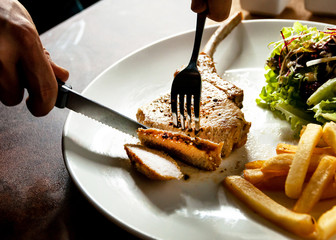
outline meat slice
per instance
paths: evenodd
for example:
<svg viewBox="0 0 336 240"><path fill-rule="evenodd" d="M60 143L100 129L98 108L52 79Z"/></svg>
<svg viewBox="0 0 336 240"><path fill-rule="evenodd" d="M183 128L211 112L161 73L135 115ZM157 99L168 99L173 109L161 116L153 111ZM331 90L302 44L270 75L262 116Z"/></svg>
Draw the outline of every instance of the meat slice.
<svg viewBox="0 0 336 240"><path fill-rule="evenodd" d="M149 178L153 180L163 180L182 179L183 175L180 169L175 160L168 155L161 151L149 148L142 145L136 144L125 144L124 147L129 158L133 166L140 172Z"/></svg>
<svg viewBox="0 0 336 240"><path fill-rule="evenodd" d="M160 149L175 157L176 157L191 165L201 169L206 170L212 171L218 168L221 162L221 150L224 143L217 144L208 140L202 139L197 137L193 138L186 135L182 133L178 133L156 129L144 129L140 128L138 131L138 136L142 144L151 148L155 148Z"/></svg>

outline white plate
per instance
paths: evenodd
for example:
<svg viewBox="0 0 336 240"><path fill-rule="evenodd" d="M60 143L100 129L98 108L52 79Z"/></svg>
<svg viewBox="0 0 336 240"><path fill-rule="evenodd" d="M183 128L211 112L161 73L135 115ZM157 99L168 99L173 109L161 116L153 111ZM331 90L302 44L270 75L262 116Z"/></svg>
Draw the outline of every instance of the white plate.
<svg viewBox="0 0 336 240"><path fill-rule="evenodd" d="M243 147L234 151L230 157L224 160L218 171L212 172L199 171L190 167L183 168L190 176L189 180L158 182L148 180L132 168L123 149L123 143L133 140L85 118L77 114L71 112L65 124L63 138L64 155L67 168L71 176L79 188L95 207L112 220L137 236L160 239L294 239L294 236L260 217L247 208L224 189L220 183L226 175L240 174L245 162L266 158L274 155L276 144L280 142L293 142L292 135L288 124L276 118L269 112L257 107L255 101L264 83L264 63L270 51L267 47L269 43L280 39L279 31L285 26L292 26L293 20L253 20L243 22L218 47L214 57L219 74L232 81L245 90L244 111L247 120L252 122L247 144ZM85 95L114 109L134 119L137 107L169 91L174 71L190 59L194 35L192 31L156 43L138 51L123 59L109 68L96 78L84 91ZM317 206L316 216L336 202L325 202ZM203 44L207 41L217 26L211 26L204 31ZM289 206L294 203L287 200L280 194L276 194L277 200ZM325 24L305 22L303 23L323 29Z"/></svg>

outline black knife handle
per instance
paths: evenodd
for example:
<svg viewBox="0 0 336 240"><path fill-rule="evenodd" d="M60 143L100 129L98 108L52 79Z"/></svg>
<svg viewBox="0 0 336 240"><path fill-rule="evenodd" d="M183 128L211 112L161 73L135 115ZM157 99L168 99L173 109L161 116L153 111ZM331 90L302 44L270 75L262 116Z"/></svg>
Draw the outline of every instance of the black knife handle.
<svg viewBox="0 0 336 240"><path fill-rule="evenodd" d="M69 91L68 88L71 89L72 87L68 85L67 85L63 82L61 80L57 79L58 85L58 92L57 99L55 105L56 107L61 108L65 108L67 102L68 96Z"/></svg>

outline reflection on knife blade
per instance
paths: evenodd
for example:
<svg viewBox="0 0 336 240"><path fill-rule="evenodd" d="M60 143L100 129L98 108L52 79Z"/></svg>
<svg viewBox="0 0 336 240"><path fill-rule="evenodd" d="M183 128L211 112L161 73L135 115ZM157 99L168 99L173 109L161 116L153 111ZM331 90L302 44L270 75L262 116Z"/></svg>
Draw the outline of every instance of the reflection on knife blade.
<svg viewBox="0 0 336 240"><path fill-rule="evenodd" d="M76 112L84 115L100 122L108 125L132 136L137 138L137 128L148 128L132 119L117 112L111 109L96 102L85 97L71 89L72 88L59 81L58 88L58 95L57 100L55 106L59 108L67 108Z"/></svg>

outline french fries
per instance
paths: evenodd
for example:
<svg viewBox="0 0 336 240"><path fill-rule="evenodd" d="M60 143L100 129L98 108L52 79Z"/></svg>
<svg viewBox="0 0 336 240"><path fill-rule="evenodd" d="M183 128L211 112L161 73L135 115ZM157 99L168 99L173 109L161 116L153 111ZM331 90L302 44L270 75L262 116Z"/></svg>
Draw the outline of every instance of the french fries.
<svg viewBox="0 0 336 240"><path fill-rule="evenodd" d="M328 183L330 182L335 174L336 166L336 158L332 156L325 155L322 159L318 166L316 170L310 179L307 185L304 189L300 197L296 203L293 210L299 212L305 213L309 212L312 208L319 200Z"/></svg>
<svg viewBox="0 0 336 240"><path fill-rule="evenodd" d="M316 230L316 224L314 219L311 215L307 214L299 213L294 212L279 204L273 200L252 184L250 182L239 176L227 176L224 181L224 185L238 197L242 201L246 204L252 209L267 219L295 234L302 237L308 237L314 234Z"/></svg>
<svg viewBox="0 0 336 240"><path fill-rule="evenodd" d="M325 142L332 148L334 154L336 154L336 123L334 122L327 122L323 128L323 135L322 137Z"/></svg>
<svg viewBox="0 0 336 240"><path fill-rule="evenodd" d="M317 229L318 235L317 235L319 240L323 240L328 238L334 234L336 233L336 206L333 207L333 208L322 214L319 218L317 222Z"/></svg>
<svg viewBox="0 0 336 240"><path fill-rule="evenodd" d="M322 127L316 124L308 124L302 133L298 146L284 143L278 143L276 150L277 155L265 160L259 160L245 164L245 168L243 172L243 177L237 176L232 176L226 177L223 183L231 192L243 202L260 215L287 230L299 236L318 239L326 239L335 234L336 234L336 205L331 209L321 215L316 224L314 219L309 213L318 201L325 199L336 198L336 123L332 122L326 124ZM279 204L262 192L264 190L283 190L289 198L297 199L293 209L289 209Z"/></svg>
<svg viewBox="0 0 336 240"><path fill-rule="evenodd" d="M319 141L322 136L322 126L315 124L308 124L304 132L301 137L296 151L290 168L286 179L285 188L285 192L287 196L291 198L296 199L300 196L302 190L302 186L304 182L308 168L311 157L313 153L313 150Z"/></svg>
<svg viewBox="0 0 336 240"><path fill-rule="evenodd" d="M321 138L317 145L319 147L327 147L328 146L327 143L322 139L324 138ZM306 126L303 126L300 132L300 137L301 137L306 128Z"/></svg>

